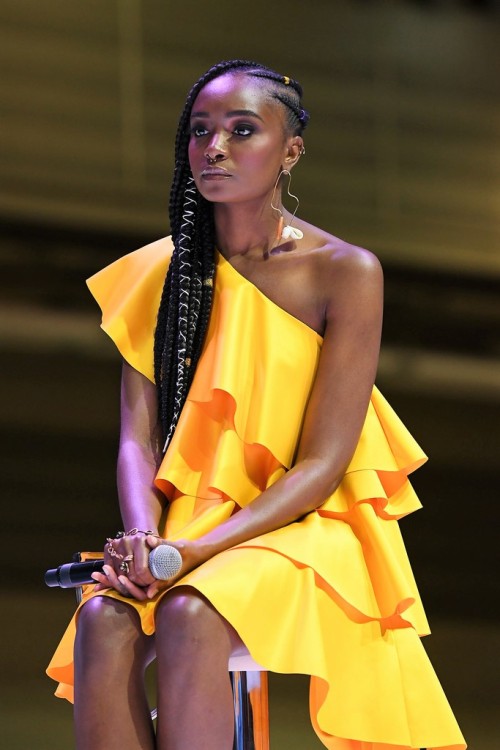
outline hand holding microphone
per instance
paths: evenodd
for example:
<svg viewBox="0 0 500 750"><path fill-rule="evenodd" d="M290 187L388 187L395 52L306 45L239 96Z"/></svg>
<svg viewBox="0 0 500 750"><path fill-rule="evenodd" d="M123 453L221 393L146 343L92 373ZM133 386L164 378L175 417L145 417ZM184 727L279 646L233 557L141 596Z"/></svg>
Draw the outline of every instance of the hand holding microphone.
<svg viewBox="0 0 500 750"><path fill-rule="evenodd" d="M50 587L75 588L82 585L95 583L91 573L103 572L104 559L90 559L84 562L66 563L56 568L47 570L45 574L45 584ZM167 544L160 544L149 553L148 560L148 566L151 573L157 580L166 581L178 574L182 566L182 556L176 548Z"/></svg>

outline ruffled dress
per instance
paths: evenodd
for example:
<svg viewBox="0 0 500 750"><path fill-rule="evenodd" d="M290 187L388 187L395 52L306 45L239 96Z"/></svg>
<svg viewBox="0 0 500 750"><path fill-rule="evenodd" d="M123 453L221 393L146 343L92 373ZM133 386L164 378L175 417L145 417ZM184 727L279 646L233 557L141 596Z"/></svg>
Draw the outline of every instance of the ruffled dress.
<svg viewBox="0 0 500 750"><path fill-rule="evenodd" d="M340 486L320 507L294 523L224 551L184 577L177 585L189 585L201 592L238 632L249 654L232 656L229 669L249 668L310 675L310 708L312 724L322 744L331 750L405 750L417 748L464 749L466 745L442 689L419 639L429 629L398 526L398 519L421 507L407 476L427 459L380 392L374 388L360 440ZM321 351L322 338L308 326L280 308L218 254L213 306L205 344L179 424L155 480L169 501L162 534L169 539L198 537L249 503L287 471L293 463L304 414ZM103 312L102 326L129 363L153 382L153 338L157 310L172 247L168 237L125 256L91 278L88 283ZM49 666L48 674L60 682L56 695L72 700L74 617ZM147 603L125 600L138 610L145 633L153 634L156 599Z"/></svg>

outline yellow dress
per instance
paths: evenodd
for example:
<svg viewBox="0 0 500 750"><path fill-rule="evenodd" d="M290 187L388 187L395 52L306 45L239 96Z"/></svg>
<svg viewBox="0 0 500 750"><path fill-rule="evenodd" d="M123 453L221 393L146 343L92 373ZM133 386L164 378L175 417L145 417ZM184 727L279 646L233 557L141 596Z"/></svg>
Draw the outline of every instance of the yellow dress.
<svg viewBox="0 0 500 750"><path fill-rule="evenodd" d="M310 717L321 742L331 750L401 750L411 748L465 749L466 745L419 638L429 630L398 526L398 519L421 507L407 476L427 459L378 390L374 388L360 440L341 485L319 508L298 521L221 553L178 581L198 589L237 630L250 655L233 657L230 668L259 668L282 673L311 674ZM196 538L250 502L291 467L321 350L322 337L267 298L218 254L213 306L205 346L178 426L155 481L169 499L163 534L167 538ZM125 256L91 278L87 284L104 312L102 325L125 359L153 382L153 335L159 301L172 247L166 238ZM49 666L48 674L60 682L56 695L72 700L74 617ZM145 603L125 600L138 610L145 633L153 633L156 600Z"/></svg>

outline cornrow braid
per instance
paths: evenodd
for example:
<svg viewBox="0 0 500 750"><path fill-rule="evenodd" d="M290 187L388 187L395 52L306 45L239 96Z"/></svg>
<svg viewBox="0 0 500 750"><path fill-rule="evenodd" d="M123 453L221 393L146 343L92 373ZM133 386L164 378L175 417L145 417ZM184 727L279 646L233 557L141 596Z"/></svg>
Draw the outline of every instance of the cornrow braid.
<svg viewBox="0 0 500 750"><path fill-rule="evenodd" d="M169 203L170 228L174 247L161 298L154 338L154 371L158 397L158 412L166 449L172 438L190 387L202 349L209 321L215 276L215 230L212 204L205 199L196 188L189 164L188 151L190 136L189 122L194 101L205 85L224 74L241 72L269 81L271 85L271 96L285 106L288 128L292 134L300 134L308 122L308 113L301 107L302 89L297 82L256 62L244 60L229 60L214 65L196 82L189 92L178 125L175 142L175 165Z"/></svg>
<svg viewBox="0 0 500 750"><path fill-rule="evenodd" d="M309 114L301 105L301 101L303 94L302 86L295 80L266 69L253 70L248 73L254 77L268 79L276 84L275 91L271 94L272 98L276 99L282 103L287 109L289 131L294 135L301 135L309 120Z"/></svg>

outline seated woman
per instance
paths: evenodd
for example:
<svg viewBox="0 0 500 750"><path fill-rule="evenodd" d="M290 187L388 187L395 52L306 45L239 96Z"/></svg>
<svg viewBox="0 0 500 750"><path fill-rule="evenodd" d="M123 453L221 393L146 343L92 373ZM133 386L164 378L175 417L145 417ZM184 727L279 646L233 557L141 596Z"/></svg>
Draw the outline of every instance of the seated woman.
<svg viewBox="0 0 500 750"><path fill-rule="evenodd" d="M103 310L103 327L123 355L118 486L124 533L108 540L104 548L105 568L91 587L48 669L61 683L59 694L72 699L74 637L74 691L77 750L231 750L233 738L233 712L228 669L244 665L278 672L311 674L311 718L322 744L332 750L400 750L411 748L466 748L463 738L419 640L428 628L398 528L397 520L420 506L406 477L426 458L374 386L381 334L383 285L380 264L370 252L353 246L300 219L283 207L282 191L290 192L290 174L304 153L303 132L308 120L299 83L256 63L237 60L216 64L191 88L178 127L170 208L171 236L123 257L90 279L89 286ZM182 554L181 570L167 581L155 580L148 566L149 552L166 541ZM144 669L156 657L158 726L151 723L144 685Z"/></svg>

